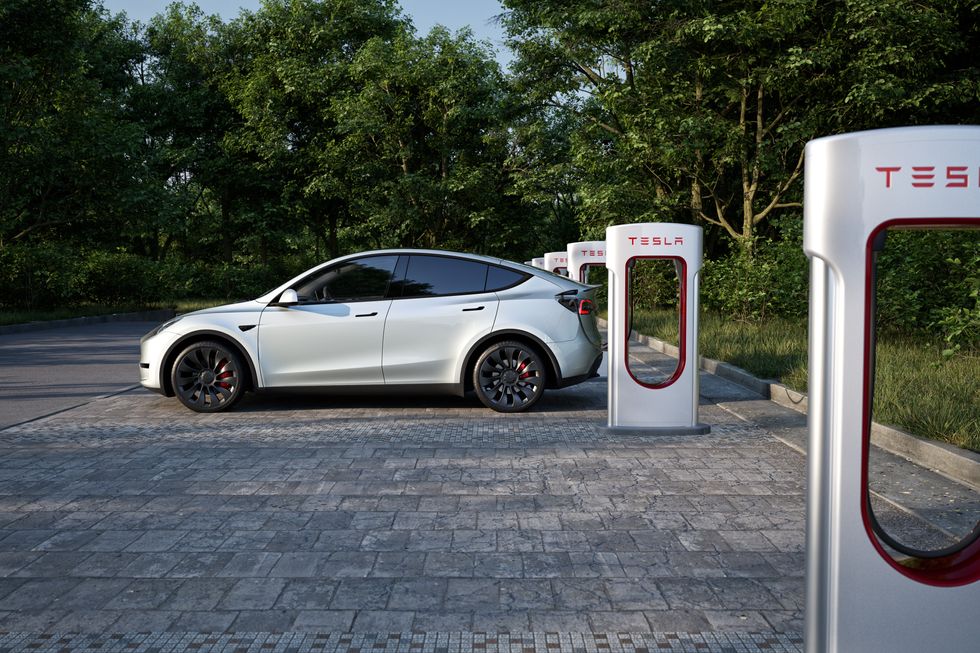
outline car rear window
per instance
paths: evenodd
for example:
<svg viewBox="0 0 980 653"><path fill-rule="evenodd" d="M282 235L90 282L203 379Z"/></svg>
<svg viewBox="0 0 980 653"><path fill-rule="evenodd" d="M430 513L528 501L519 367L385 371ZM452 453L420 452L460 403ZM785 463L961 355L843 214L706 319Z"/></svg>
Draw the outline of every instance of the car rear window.
<svg viewBox="0 0 980 653"><path fill-rule="evenodd" d="M514 286L527 279L529 275L513 270L490 265L485 287L487 291L495 291L500 290Z"/></svg>
<svg viewBox="0 0 980 653"><path fill-rule="evenodd" d="M402 288L401 297L421 297L485 292L489 265L479 262L441 256L411 255L408 265L405 278L401 283Z"/></svg>

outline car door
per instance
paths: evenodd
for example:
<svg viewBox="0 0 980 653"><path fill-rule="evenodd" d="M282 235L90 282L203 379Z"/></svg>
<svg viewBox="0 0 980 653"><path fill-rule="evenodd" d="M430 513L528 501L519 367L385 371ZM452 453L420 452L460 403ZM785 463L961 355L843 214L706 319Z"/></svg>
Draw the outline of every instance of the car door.
<svg viewBox="0 0 980 653"><path fill-rule="evenodd" d="M393 300L385 327L383 355L385 384L447 384L457 382L461 361L471 344L491 330L499 303L495 293L485 291L488 265L482 262L448 256L414 254L409 257L404 278L396 280L391 293Z"/></svg>
<svg viewBox="0 0 980 653"><path fill-rule="evenodd" d="M270 306L263 310L258 330L259 361L265 386L272 388L314 386L378 385L384 382L382 372L382 351L384 324L392 300L386 298L398 255L377 255L344 261L320 271L296 285L299 303L289 306Z"/></svg>

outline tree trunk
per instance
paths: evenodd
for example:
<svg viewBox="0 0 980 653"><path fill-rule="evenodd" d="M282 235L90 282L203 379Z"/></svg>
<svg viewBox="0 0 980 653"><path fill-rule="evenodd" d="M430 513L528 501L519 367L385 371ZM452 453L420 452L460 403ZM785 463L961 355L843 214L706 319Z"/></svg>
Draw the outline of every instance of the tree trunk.
<svg viewBox="0 0 980 653"><path fill-rule="evenodd" d="M232 262L234 249L234 240L231 227L231 221L230 200L227 194L223 193L221 199L221 233L223 257L226 262Z"/></svg>
<svg viewBox="0 0 980 653"><path fill-rule="evenodd" d="M339 257L338 230L338 216L335 211L331 211L328 218L329 222L328 246L331 259Z"/></svg>

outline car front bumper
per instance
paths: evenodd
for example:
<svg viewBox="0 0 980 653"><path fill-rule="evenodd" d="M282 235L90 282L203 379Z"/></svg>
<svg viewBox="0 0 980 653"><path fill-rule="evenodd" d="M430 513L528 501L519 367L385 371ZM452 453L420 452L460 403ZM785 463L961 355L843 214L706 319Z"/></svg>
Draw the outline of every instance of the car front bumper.
<svg viewBox="0 0 980 653"><path fill-rule="evenodd" d="M164 359L169 348L181 335L168 331L161 331L149 334L141 339L140 348L139 377L140 383L144 388L160 394L167 394L162 377L162 368L165 363Z"/></svg>

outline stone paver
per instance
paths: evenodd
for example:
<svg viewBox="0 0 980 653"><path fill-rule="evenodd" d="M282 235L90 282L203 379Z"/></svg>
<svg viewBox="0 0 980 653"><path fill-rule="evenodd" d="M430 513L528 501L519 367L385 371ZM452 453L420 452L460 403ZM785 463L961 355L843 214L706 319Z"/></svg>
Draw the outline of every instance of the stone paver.
<svg viewBox="0 0 980 653"><path fill-rule="evenodd" d="M414 653L533 650L563 651L801 650L805 458L782 442L796 425L785 415L775 438L759 401L714 379L701 408L701 420L713 426L708 436L613 437L597 430L605 419L605 384L599 380L547 395L530 415L490 414L472 399L368 399L247 397L238 411L217 415L194 415L172 401L139 391L100 400L65 413L0 431L0 632L0 646L10 651L88 648L96 639L52 634L75 630L97 633L102 650L362 650L366 647Z"/></svg>

